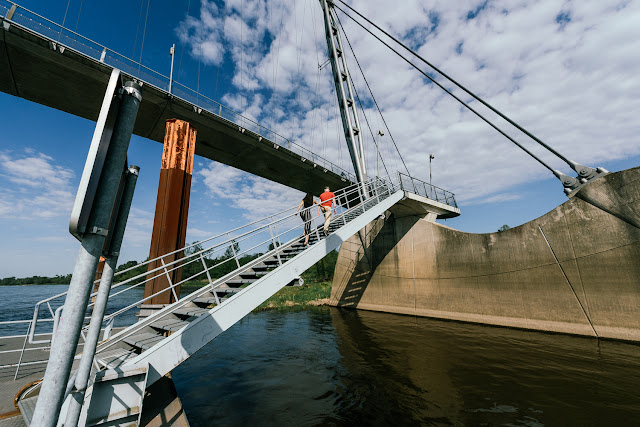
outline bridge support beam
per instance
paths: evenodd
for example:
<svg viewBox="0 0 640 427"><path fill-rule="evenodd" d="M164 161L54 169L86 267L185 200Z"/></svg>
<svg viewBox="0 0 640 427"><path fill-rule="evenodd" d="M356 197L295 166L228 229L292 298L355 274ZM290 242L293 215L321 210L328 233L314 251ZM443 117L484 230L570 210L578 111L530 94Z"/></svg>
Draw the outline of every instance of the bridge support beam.
<svg viewBox="0 0 640 427"><path fill-rule="evenodd" d="M180 287L171 287L181 280L181 269L170 266L164 267L180 257L181 253L171 253L178 249L184 247L185 243L193 163L197 131L188 122L176 119L166 121L166 126L163 153L149 259L157 258L165 254L170 254L150 263L148 268L149 274L145 289L144 298L154 296L142 305L140 315L145 316L162 307L173 302L179 297Z"/></svg>

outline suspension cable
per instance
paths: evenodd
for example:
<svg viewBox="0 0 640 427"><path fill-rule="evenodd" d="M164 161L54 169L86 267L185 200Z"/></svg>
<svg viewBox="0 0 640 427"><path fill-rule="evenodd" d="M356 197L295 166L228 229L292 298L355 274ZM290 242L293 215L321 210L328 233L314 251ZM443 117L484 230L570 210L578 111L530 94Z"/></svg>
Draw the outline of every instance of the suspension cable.
<svg viewBox="0 0 640 427"><path fill-rule="evenodd" d="M357 100L363 115L366 123L379 154L379 147L370 125L366 114L355 85L355 82L351 79L354 90L356 96L356 100ZM386 176L390 176L383 158L384 157L380 156L383 164L384 169L386 173ZM376 160L377 162L377 157Z"/></svg>
<svg viewBox="0 0 640 427"><path fill-rule="evenodd" d="M485 122L513 143L528 154L555 175L556 171L514 139L503 131L458 97L410 61L387 43L381 39L376 35L338 6L334 6L370 34L410 65L436 85L451 96L466 108L468 109Z"/></svg>
<svg viewBox="0 0 640 427"><path fill-rule="evenodd" d="M133 52L131 58L135 58L135 50L137 45L137 41L139 33L140 24L141 20L143 7L144 3L144 0L140 0L140 6L139 17L136 31L136 35L134 41Z"/></svg>
<svg viewBox="0 0 640 427"><path fill-rule="evenodd" d="M139 67L138 72L140 75L141 68L141 64L143 51L146 33L146 29L148 17L150 2L152 0L148 0L144 26L142 39L140 52Z"/></svg>
<svg viewBox="0 0 640 427"><path fill-rule="evenodd" d="M67 6L66 7L64 16L59 34L58 38L58 42L60 42L61 37L64 27L66 19L70 4L71 0L68 0Z"/></svg>
<svg viewBox="0 0 640 427"><path fill-rule="evenodd" d="M187 29L187 37L184 38L181 45L181 50L178 69L177 78L176 80L180 80L181 66L184 51L185 41L185 40L188 36L188 24L189 18L190 6L191 0L188 0L187 11L186 17Z"/></svg>
<svg viewBox="0 0 640 427"><path fill-rule="evenodd" d="M83 4L84 0L82 0L80 6L77 18L77 20L75 28L75 32L77 33L80 18L83 6Z"/></svg>
<svg viewBox="0 0 640 427"><path fill-rule="evenodd" d="M344 5L395 42L448 80L471 96L519 130L562 160L574 169L575 163L568 159L511 119L476 95L461 84L445 73L404 44L384 30L350 6L342 0L338 0ZM336 5L334 6L346 14L342 9ZM354 19L348 15L351 19Z"/></svg>
<svg viewBox="0 0 640 427"><path fill-rule="evenodd" d="M385 119L372 91L357 57L344 28L339 18L336 13L337 20L340 27L344 35L349 47L367 87L370 94L382 119L386 129L394 145L402 163L409 176L411 175L405 162L403 158L388 126Z"/></svg>

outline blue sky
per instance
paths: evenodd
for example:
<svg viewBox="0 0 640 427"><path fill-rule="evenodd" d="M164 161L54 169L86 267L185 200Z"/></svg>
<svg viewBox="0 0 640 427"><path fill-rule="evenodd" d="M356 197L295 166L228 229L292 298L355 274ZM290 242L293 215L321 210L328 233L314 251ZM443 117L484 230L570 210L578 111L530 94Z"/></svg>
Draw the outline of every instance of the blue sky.
<svg viewBox="0 0 640 427"><path fill-rule="evenodd" d="M349 3L546 141L577 161L615 171L639 165L640 59L640 7L637 2L507 1L465 1L455 2L407 1L389 10L387 2L355 0ZM19 4L80 33L166 75L169 71L168 47L176 43L175 79L268 126L342 166L349 167L347 150L341 138L329 67L317 70L326 57L318 0L261 0L92 2L88 0L24 0ZM566 200L559 183L548 172L454 102L341 15L364 71L411 172L428 181L428 154L434 152L433 183L456 193L463 215L445 224L469 232L490 232L505 224L516 226L541 215ZM69 215L95 123L0 93L0 113L3 123L0 139L0 277L63 274L71 273L79 245L67 231ZM281 206L295 204L300 193L198 157L195 164L187 240L193 242L263 215L265 203ZM133 137L129 153L130 162L142 168L120 261L144 259L148 254L162 148L157 142ZM353 62L350 68L375 132L382 125ZM387 135L381 142L390 171L401 167ZM370 167L376 163L371 139L365 139ZM555 167L567 169L548 154L534 149ZM509 133L531 146L527 140L510 129Z"/></svg>

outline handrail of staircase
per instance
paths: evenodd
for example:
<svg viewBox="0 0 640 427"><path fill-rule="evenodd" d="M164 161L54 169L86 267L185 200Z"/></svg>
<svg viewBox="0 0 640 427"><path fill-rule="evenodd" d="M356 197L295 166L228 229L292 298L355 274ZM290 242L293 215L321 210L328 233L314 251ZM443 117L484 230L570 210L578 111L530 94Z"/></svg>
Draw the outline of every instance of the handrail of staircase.
<svg viewBox="0 0 640 427"><path fill-rule="evenodd" d="M192 243L184 247L135 265L126 269L121 270L115 273L114 277L124 274L143 265L149 264L184 251L238 231L282 214L296 208L288 208L263 218L248 223L197 242ZM53 311L49 303L67 295L67 290L58 294L46 298L39 301L35 304L32 325L36 325L38 321L48 320L53 322ZM160 274L151 278L153 279L163 275L162 269L175 263L175 261L162 267L158 267L113 285L112 291L129 283L153 273L160 272ZM52 314L52 319L39 319L39 313L40 307L45 304L48 305L49 310ZM209 251L228 244L228 239L222 242L200 251L196 255ZM30 344L40 344L46 341L34 341L35 327L32 327L29 339ZM112 297L138 286L137 284L109 296ZM97 296L97 291L90 294L90 297ZM234 239L241 237L247 233L236 236ZM100 280L96 280L93 284L98 284ZM356 185L353 185L342 190L346 190ZM93 306L92 302L89 307ZM343 196L340 192L339 195Z"/></svg>
<svg viewBox="0 0 640 427"><path fill-rule="evenodd" d="M297 208L291 207L281 211L224 232L147 261L141 263L126 269L116 272L115 277L120 276L140 266L152 264L171 256L177 256L187 250L224 236L228 238L205 248L151 269L113 285L112 289L117 289L129 284L126 288L111 294L109 298L119 295L132 289L139 287L149 281L168 274L192 262L198 262L200 257L207 253L214 253L220 250L225 250L230 244L241 243L249 238L259 230L266 230L270 227L279 227L283 221L293 216L289 213ZM36 303L29 335L29 342L33 344L41 344L49 341L34 341L37 322L46 319L39 319L39 310L42 305L47 304L53 317L55 317L50 305L51 301L64 297L67 291L44 299ZM339 206L351 197L358 195L362 187L356 183L335 192L336 205ZM268 239L240 252L233 257L211 267L213 268L233 260L239 262L238 258L267 243L269 239ZM260 226L236 235L234 233L265 221L270 221ZM384 182L390 185L392 180L387 177L386 179L378 178L374 182ZM278 233L276 237L281 238L283 234L293 230L287 230L283 233ZM190 277L180 282L179 285L194 278ZM104 319L108 320L115 316L107 315ZM131 285L131 283L143 278L142 281ZM294 228L304 226L298 222ZM184 260L188 258L192 258L188 263ZM206 272L201 272L196 275L199 276ZM95 297L97 291L90 295ZM94 303L90 303L89 308L93 306Z"/></svg>
<svg viewBox="0 0 640 427"><path fill-rule="evenodd" d="M184 306L194 299L215 289L225 283L230 279L240 274L241 270L246 270L266 259L271 258L276 254L281 252L300 240L299 234L281 245L274 245L273 249L246 264L215 280L211 280L208 284L183 297L170 307L165 307L155 314L116 334L108 341L99 346L96 353L102 352L148 325L150 323L158 320L169 314L177 308ZM376 193L378 188L383 188L387 192L381 196L389 196L393 192L400 189L400 185L392 183L391 180L378 179L375 181L379 184L369 188ZM108 322L120 314L135 307L157 295L170 291L170 289L163 289L155 294L144 298L105 317L104 321ZM252 250L269 242L274 242L276 237L282 237L304 225L296 225L250 248L244 250L241 254L247 254ZM363 211L369 210L365 204L359 203L355 206L349 206L333 219L337 222L346 221L344 216L363 205ZM195 277L206 273L212 269L224 263L233 260L230 258L215 265L207 266L205 270L194 275L189 278L182 279L179 283L172 284L171 288L178 286ZM354 185L347 193L336 195L336 199L358 193L362 188L358 185ZM293 217L289 215L279 220L282 221ZM346 197L346 202L348 203L350 198ZM231 238L227 243L235 240ZM236 298L235 295L228 299ZM185 266L181 265L175 268Z"/></svg>
<svg viewBox="0 0 640 427"><path fill-rule="evenodd" d="M156 271L163 269L165 272L151 278L147 278L146 282L155 278L183 267L192 262L198 262L203 253L209 252L214 248L227 248L230 243L240 243L246 240L247 237L255 232L283 222L291 218L291 216L287 215L261 227L230 239L211 248L203 249L201 251L190 254L181 259L176 260L152 271ZM214 265L207 267L205 271L199 272L172 285L170 288L179 286L183 283L203 274L210 270L233 260L237 261L240 256L245 255L249 255L254 250L268 243L275 243L274 239L285 236L286 234L304 226L296 220L296 225L250 247L245 249L232 258L228 258ZM114 313L105 317L105 321L112 317L138 305L160 294L167 292L169 288L160 291ZM359 191L358 185L354 185L353 188L343 194L339 193L335 198L339 198L354 194ZM277 252L281 252L288 246L282 245L274 245L273 253L267 252L272 255ZM190 257L194 258L186 263L179 263L183 260ZM344 213L344 211L333 220L338 220ZM291 240L289 243L299 240L299 236ZM281 212L285 212L296 208L293 207ZM174 266L167 271L168 266ZM314 209L312 205L308 210Z"/></svg>
<svg viewBox="0 0 640 427"><path fill-rule="evenodd" d="M280 134L264 126L234 110L134 60L57 23L10 0L0 0L0 19L19 26L48 39L55 44L60 45L103 63L118 62L117 67L130 76L141 80L159 90L166 92L168 96L175 97L191 103L209 112L232 122L244 128L253 127L252 131L259 136L273 135L273 143L282 146L323 167L352 182L356 182L356 176L328 160L321 157ZM57 40L44 34L45 30L57 36ZM15 6L13 16L7 18L8 11ZM68 39L68 43L60 43L63 35ZM15 18L23 18L29 22L21 22ZM176 97L176 89L183 93ZM211 109L203 104L206 102L210 103ZM114 55L113 59L108 57L107 53ZM169 89L170 84L173 89L170 94ZM8 10L3 15L2 9ZM277 141L281 140L286 146ZM10 5L8 8L3 3ZM17 9L21 11L16 14Z"/></svg>
<svg viewBox="0 0 640 427"><path fill-rule="evenodd" d="M456 202L454 193L433 185L424 181L401 172L398 172L399 180L403 190L412 191L416 194L448 205L456 208L458 207ZM408 180L409 185L405 184ZM440 192L440 197L438 193L438 192Z"/></svg>

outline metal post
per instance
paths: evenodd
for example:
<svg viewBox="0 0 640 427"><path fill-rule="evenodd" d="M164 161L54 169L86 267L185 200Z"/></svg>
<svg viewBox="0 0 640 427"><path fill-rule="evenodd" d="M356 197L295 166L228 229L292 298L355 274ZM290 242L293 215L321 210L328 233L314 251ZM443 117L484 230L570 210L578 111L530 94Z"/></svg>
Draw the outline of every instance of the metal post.
<svg viewBox="0 0 640 427"><path fill-rule="evenodd" d="M110 292L123 238L139 171L139 166L130 166L126 173L126 179L121 201L113 231L113 237L105 263L86 339L74 384L75 389L72 393L65 424L67 426L73 426L77 425L90 375L96 348Z"/></svg>
<svg viewBox="0 0 640 427"><path fill-rule="evenodd" d="M209 286L211 287L211 291L213 292L216 302L217 305L220 305L220 301L218 297L216 292L213 290L212 283L213 283L209 270L208 266L207 266L203 256L201 252L200 257L202 263L209 282Z"/></svg>
<svg viewBox="0 0 640 427"><path fill-rule="evenodd" d="M274 235L272 231L272 227L273 226L269 225L269 230L271 237L272 243L274 247L274 250L276 250L276 254L280 267L282 264L282 262L280 256L278 247L275 240Z"/></svg>
<svg viewBox="0 0 640 427"><path fill-rule="evenodd" d="M432 161L435 157L435 155L434 154L430 154L429 157L429 183L431 186L432 182Z"/></svg>
<svg viewBox="0 0 640 427"><path fill-rule="evenodd" d="M171 63L169 82L168 93L171 94L172 86L172 80L174 64L174 63L175 44L174 43L170 49Z"/></svg>
<svg viewBox="0 0 640 427"><path fill-rule="evenodd" d="M165 265L166 265L163 259L161 258L160 257L160 262L161 262L164 269L167 280L169 284L169 288L171 289L175 302L179 301L178 300L174 287L174 285L171 279L169 272L166 267Z"/></svg>
<svg viewBox="0 0 640 427"><path fill-rule="evenodd" d="M379 163L380 157L379 148L380 136L384 136L384 133L380 130L378 130L377 137L376 149L377 153L376 162L376 176L379 177Z"/></svg>
<svg viewBox="0 0 640 427"><path fill-rule="evenodd" d="M98 262L105 240L104 230L108 229L111 214L117 195L123 168L126 161L128 148L141 99L141 86L134 82L127 82L124 87L118 116L104 164L89 220L87 230L83 237L65 302L65 319L60 328L55 343L51 348L50 356L32 419L32 425L43 427L54 427L58 419L78 342L79 336L92 287Z"/></svg>
<svg viewBox="0 0 640 427"><path fill-rule="evenodd" d="M17 377L20 367L23 357L25 349L32 323L30 321L28 325L28 329L26 333L21 352L14 377L14 382L17 378Z"/></svg>
<svg viewBox="0 0 640 427"><path fill-rule="evenodd" d="M240 267L240 264L237 255L236 250L235 252L234 242L231 238L229 233L227 233L227 237L228 236L231 243L231 246L232 252L238 268Z"/></svg>

